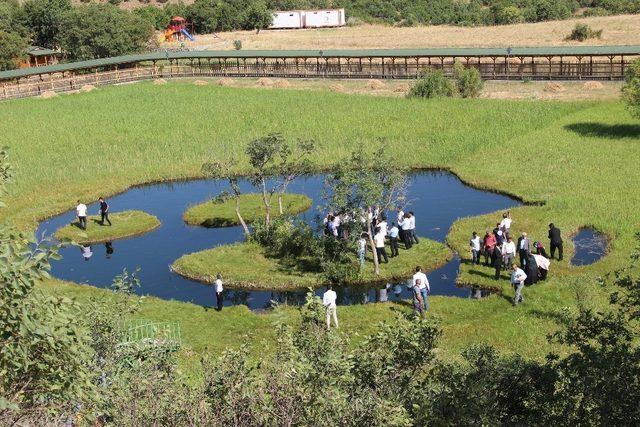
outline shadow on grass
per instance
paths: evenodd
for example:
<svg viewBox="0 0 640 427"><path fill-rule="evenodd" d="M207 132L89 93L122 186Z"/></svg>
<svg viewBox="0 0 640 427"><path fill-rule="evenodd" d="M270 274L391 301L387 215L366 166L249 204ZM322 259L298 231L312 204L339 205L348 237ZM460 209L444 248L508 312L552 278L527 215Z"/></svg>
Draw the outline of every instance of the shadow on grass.
<svg viewBox="0 0 640 427"><path fill-rule="evenodd" d="M640 125L632 124L622 124L612 125L600 123L587 122L566 125L565 128L582 136L587 137L600 137L616 139L629 138L640 138Z"/></svg>

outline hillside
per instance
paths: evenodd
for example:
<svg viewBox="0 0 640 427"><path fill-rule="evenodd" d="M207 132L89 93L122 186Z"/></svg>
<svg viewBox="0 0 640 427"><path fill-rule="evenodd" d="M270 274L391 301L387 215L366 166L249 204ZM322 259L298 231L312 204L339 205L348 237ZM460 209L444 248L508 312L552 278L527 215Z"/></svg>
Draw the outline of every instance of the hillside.
<svg viewBox="0 0 640 427"><path fill-rule="evenodd" d="M581 45L574 41L569 42L564 40L576 23L585 23L596 29L603 29L602 39L590 39L581 44L590 45L617 45L640 44L640 15L621 15L605 17L577 18L569 20L482 27L435 26L397 27L382 25L363 25L352 27L322 29L261 31L258 35L255 31L237 31L197 36L195 42L186 44L188 48L203 49L233 49L233 40L242 40L242 49L324 49L426 47L479 47ZM162 46L176 45L176 43L167 43Z"/></svg>

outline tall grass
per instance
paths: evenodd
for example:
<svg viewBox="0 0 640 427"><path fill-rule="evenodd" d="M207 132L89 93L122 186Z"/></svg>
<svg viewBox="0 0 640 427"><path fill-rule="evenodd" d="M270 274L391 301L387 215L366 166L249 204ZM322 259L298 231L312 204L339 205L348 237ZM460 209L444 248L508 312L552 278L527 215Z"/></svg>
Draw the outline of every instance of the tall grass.
<svg viewBox="0 0 640 427"><path fill-rule="evenodd" d="M320 148L313 161L321 168L337 163L354 147L386 145L402 164L417 167L448 167L475 186L507 191L529 201L545 202L544 206L523 206L513 211L515 233L525 229L535 239L546 239L546 225L553 221L563 230L569 259L572 251L568 236L582 225L592 225L612 237L610 252L602 261L580 268L553 262L550 281L527 289L527 305L511 310L508 299L497 296L481 301L434 297L432 313L440 317L445 330L443 351L448 355L473 342L484 341L536 358L546 353L545 334L557 327L558 312L572 305L575 292L583 293L596 307L604 301L602 292L593 286L594 278L625 264L635 243L634 234L640 223L640 171L637 165L640 154L640 127L618 102L584 103L471 100L411 100L314 92L221 88L172 82L164 87L146 84L98 89L92 92L49 99L32 99L0 103L0 133L4 145L10 145L16 172L8 209L2 214L24 227L33 227L37 219L71 207L76 199L118 192L135 183L198 176L201 163L209 156L233 156L241 153L247 140L271 132L281 132L287 137L315 138ZM194 305L150 299L144 305L143 316L152 319L181 321L187 346L201 352L206 347L216 350L238 343L237 337L252 332L267 339L257 345L258 351L268 348L274 321L296 321L295 311L285 308L270 314L254 314L241 307L215 313ZM387 304L340 308L341 327L350 333L370 331L376 320L390 317L392 310L406 307ZM495 224L498 214L458 220L447 239L465 257L470 231L481 231ZM47 291L83 298L103 291L57 283L43 288ZM494 285L485 270L463 267L461 280Z"/></svg>

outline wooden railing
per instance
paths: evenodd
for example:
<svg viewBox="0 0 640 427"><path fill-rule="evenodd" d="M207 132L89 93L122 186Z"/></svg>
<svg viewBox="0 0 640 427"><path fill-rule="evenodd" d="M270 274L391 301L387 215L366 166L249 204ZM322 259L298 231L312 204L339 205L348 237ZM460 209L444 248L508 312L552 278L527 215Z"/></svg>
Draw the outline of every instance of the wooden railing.
<svg viewBox="0 0 640 427"><path fill-rule="evenodd" d="M312 59L306 60L290 58L286 59L254 60L220 60L184 63L170 62L163 64L136 64L129 67L104 71L96 70L73 74L69 73L42 74L16 80L0 82L0 99L6 99L38 96L48 92L62 92L77 91L88 85L97 86L160 78L207 77L240 77L323 78L358 79L363 78L388 79L413 79L426 69L441 69L448 75L452 75L454 62L452 58L400 58L385 62L378 59ZM540 57L503 59L498 57L462 61L466 66L478 68L483 79L506 80L528 79L569 80L611 80L622 79L629 62L619 59L597 57L585 60L563 58L552 60Z"/></svg>

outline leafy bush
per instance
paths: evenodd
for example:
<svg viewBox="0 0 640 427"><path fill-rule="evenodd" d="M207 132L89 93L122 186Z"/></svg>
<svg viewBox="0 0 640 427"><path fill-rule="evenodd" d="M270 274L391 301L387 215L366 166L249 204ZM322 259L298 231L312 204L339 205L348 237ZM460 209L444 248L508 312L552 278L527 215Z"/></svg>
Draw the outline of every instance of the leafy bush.
<svg viewBox="0 0 640 427"><path fill-rule="evenodd" d="M522 12L518 7L514 6L507 6L499 8L496 12L495 17L495 24L514 24L522 22L524 20L524 16Z"/></svg>
<svg viewBox="0 0 640 427"><path fill-rule="evenodd" d="M425 73L411 88L407 96L410 98L425 98L448 97L454 96L456 94L456 90L455 86L451 80L445 76L441 70L432 70Z"/></svg>
<svg viewBox="0 0 640 427"><path fill-rule="evenodd" d="M25 57L25 50L27 47L27 39L16 33L10 33L0 30L0 71L8 70L16 68L18 65L17 61Z"/></svg>
<svg viewBox="0 0 640 427"><path fill-rule="evenodd" d="M461 97L466 98L475 98L479 95L483 87L483 81L481 77L480 72L476 67L465 67L459 62L454 63L454 79L456 83L457 90Z"/></svg>
<svg viewBox="0 0 640 427"><path fill-rule="evenodd" d="M581 23L577 23L569 36L566 37L567 40L573 40L582 42L588 39L596 38L600 38L602 34L602 30L593 30L589 25Z"/></svg>
<svg viewBox="0 0 640 427"><path fill-rule="evenodd" d="M625 78L625 83L622 89L622 96L632 114L636 117L640 118L640 60L635 60L627 70Z"/></svg>
<svg viewBox="0 0 640 427"><path fill-rule="evenodd" d="M237 39L233 41L233 45L235 50L241 50L242 48L242 41Z"/></svg>

